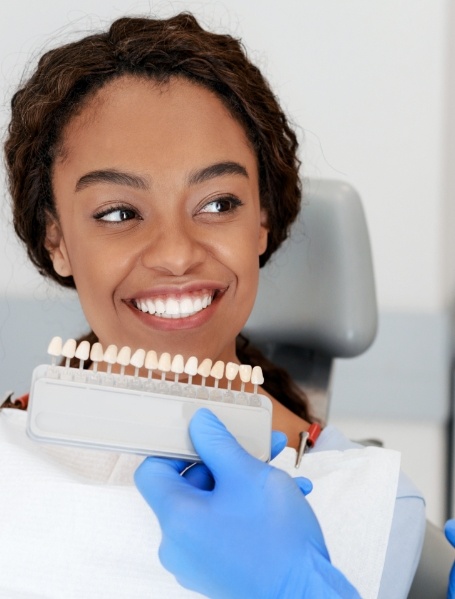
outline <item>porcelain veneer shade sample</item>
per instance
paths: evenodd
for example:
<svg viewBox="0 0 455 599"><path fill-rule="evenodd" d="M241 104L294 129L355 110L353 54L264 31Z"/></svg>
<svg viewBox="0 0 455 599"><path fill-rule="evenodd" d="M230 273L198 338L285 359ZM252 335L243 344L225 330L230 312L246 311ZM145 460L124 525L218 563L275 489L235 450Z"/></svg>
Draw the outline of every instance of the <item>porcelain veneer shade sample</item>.
<svg viewBox="0 0 455 599"><path fill-rule="evenodd" d="M54 336L51 340L49 344L47 352L49 355L57 357L61 355L62 351L62 338L58 336Z"/></svg>

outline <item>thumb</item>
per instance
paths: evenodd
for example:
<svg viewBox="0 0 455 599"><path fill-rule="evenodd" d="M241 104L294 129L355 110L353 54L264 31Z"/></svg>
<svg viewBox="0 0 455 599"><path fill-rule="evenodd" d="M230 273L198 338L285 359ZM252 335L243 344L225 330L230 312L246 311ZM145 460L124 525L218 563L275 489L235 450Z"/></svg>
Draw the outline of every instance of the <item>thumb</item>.
<svg viewBox="0 0 455 599"><path fill-rule="evenodd" d="M179 497L183 493L188 492L188 487L194 489L180 474L182 467L182 461L156 457L147 457L137 469L134 474L134 482L139 491L160 520L170 510L170 503L174 497Z"/></svg>
<svg viewBox="0 0 455 599"><path fill-rule="evenodd" d="M190 423L189 431L192 442L197 452L216 480L227 480L233 475L238 479L240 475L249 476L256 465L256 461L238 442L214 413L205 408L201 408L194 415Z"/></svg>

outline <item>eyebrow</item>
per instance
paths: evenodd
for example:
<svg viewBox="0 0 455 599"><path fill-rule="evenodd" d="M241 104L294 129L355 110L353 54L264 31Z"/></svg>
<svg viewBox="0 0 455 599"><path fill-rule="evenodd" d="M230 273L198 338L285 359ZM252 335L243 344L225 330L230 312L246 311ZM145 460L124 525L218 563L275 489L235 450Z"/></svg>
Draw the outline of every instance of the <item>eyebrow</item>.
<svg viewBox="0 0 455 599"><path fill-rule="evenodd" d="M103 169L90 172L79 178L75 187L75 191L78 192L92 185L103 183L126 186L142 190L148 190L150 186L147 178L136 174L120 171L113 169ZM244 166L234 161L228 161L213 164L198 170L192 171L188 178L188 183L191 185L199 184L214 178L226 175L239 175L248 178L248 172Z"/></svg>
<svg viewBox="0 0 455 599"><path fill-rule="evenodd" d="M130 173L119 171L115 169L104 169L90 172L82 176L77 182L75 189L76 192L80 191L91 185L99 183L106 183L131 187L138 189L145 190L149 189L149 183L145 177Z"/></svg>
<svg viewBox="0 0 455 599"><path fill-rule="evenodd" d="M211 164L207 167L191 172L188 178L188 182L192 185L201 183L214 178L225 175L239 175L248 178L248 172L244 166L236 162L230 161Z"/></svg>

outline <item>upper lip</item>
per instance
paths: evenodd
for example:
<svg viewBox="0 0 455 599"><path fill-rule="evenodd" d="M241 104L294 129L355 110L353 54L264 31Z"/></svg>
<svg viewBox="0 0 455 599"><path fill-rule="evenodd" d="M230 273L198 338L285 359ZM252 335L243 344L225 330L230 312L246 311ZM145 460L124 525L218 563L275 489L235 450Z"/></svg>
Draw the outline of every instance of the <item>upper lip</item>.
<svg viewBox="0 0 455 599"><path fill-rule="evenodd" d="M216 291L225 291L229 286L225 283L210 281L200 281L181 285L159 285L147 290L142 290L129 297L126 301L160 298L177 298L187 295L209 293L213 296Z"/></svg>

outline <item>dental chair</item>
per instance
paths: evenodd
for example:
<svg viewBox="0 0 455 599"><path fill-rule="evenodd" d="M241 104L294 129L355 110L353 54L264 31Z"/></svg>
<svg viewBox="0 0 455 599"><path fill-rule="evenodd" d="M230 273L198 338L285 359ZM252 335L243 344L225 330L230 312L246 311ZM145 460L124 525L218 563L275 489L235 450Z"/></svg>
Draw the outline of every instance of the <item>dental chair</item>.
<svg viewBox="0 0 455 599"><path fill-rule="evenodd" d="M373 342L377 331L377 308L372 259L367 226L359 196L348 183L329 180L311 180L304 183L305 204L289 238L261 271L258 298L245 330L246 335L275 363L286 368L307 394L314 415L324 424L328 419L333 368L336 358L346 358L358 356L367 350ZM408 599L446 599L449 570L454 560L454 553L440 529L427 521L423 551Z"/></svg>

